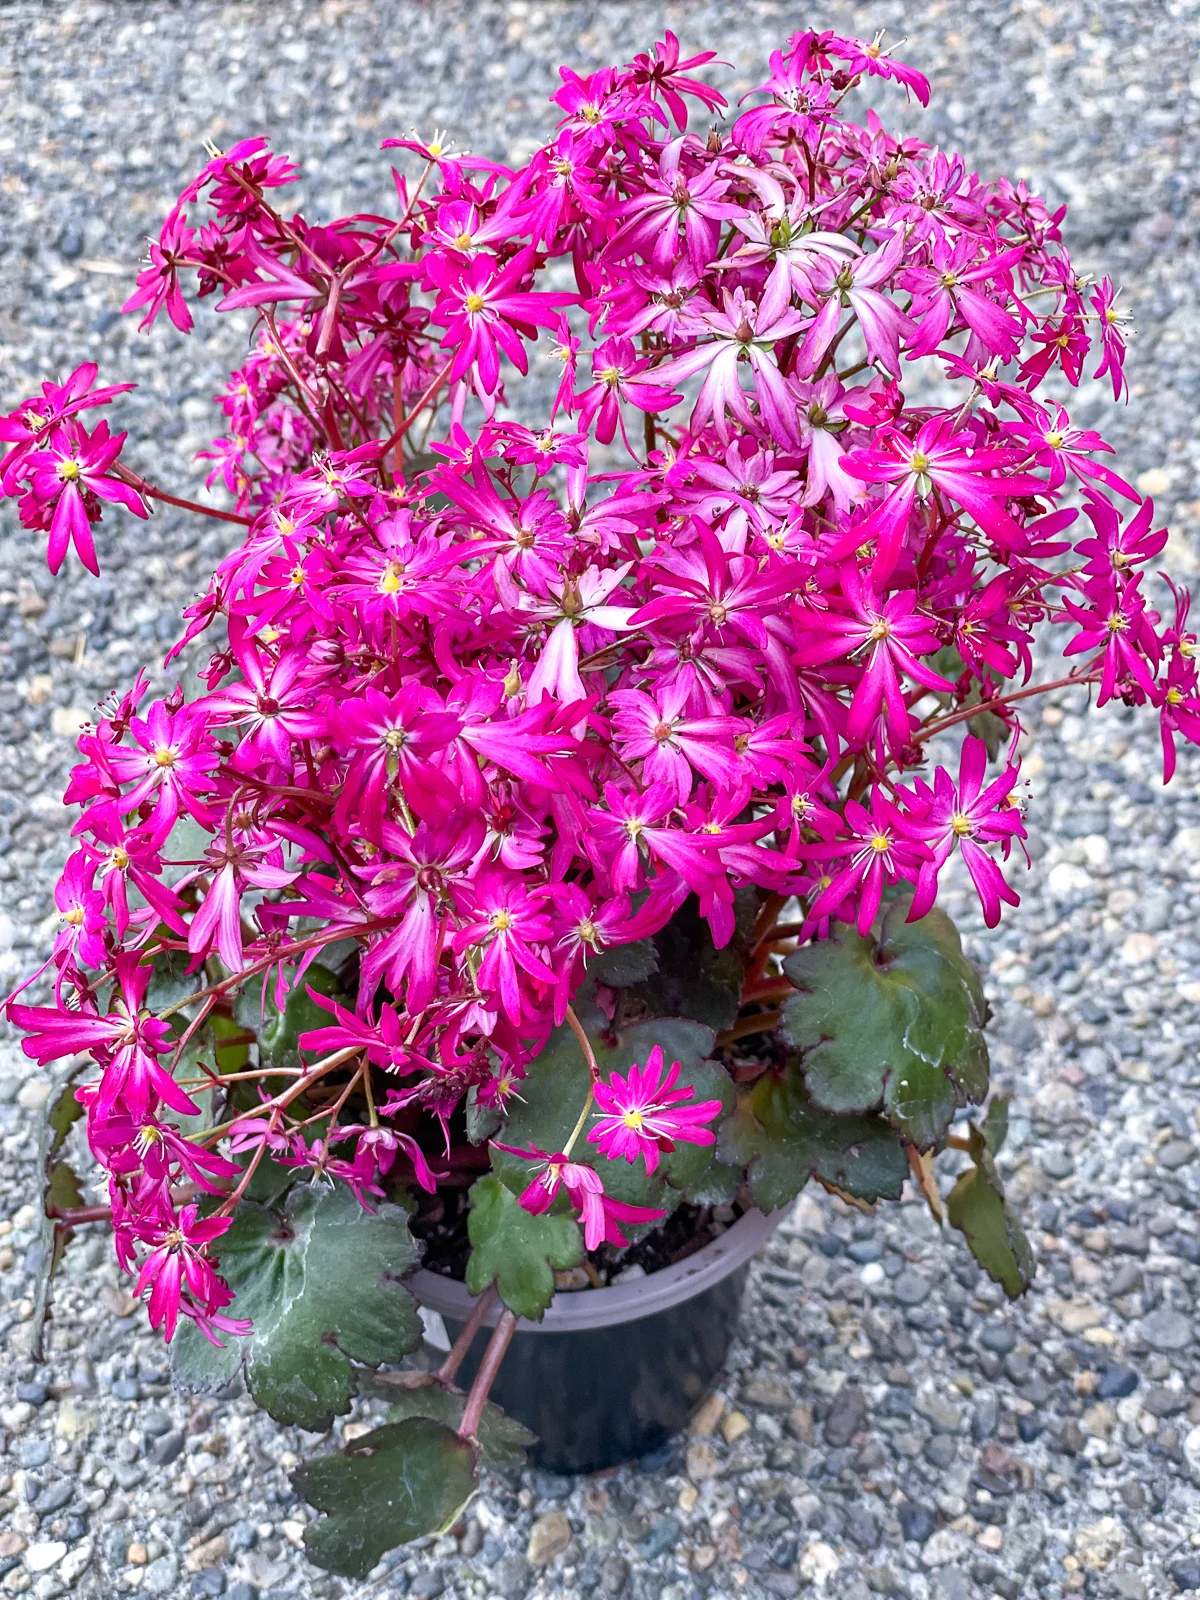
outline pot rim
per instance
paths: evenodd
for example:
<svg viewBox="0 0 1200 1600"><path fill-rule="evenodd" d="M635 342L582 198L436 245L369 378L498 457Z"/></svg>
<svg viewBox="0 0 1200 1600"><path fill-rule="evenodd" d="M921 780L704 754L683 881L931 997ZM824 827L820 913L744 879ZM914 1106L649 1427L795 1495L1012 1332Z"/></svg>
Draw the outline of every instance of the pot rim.
<svg viewBox="0 0 1200 1600"><path fill-rule="evenodd" d="M688 1257L641 1278L596 1289L555 1294L541 1322L519 1319L518 1333L568 1333L605 1328L640 1320L671 1308L705 1292L747 1262L790 1212L789 1206L766 1215L752 1207L723 1234ZM407 1283L421 1306L459 1323L467 1320L475 1301L463 1282L420 1268ZM484 1319L486 1326L495 1326L503 1307L498 1302Z"/></svg>

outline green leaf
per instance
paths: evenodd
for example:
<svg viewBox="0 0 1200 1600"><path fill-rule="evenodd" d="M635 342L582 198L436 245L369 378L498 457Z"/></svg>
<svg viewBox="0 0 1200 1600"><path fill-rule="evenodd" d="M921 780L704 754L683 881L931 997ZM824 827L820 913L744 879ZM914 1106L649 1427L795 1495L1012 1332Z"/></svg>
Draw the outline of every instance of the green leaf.
<svg viewBox="0 0 1200 1600"><path fill-rule="evenodd" d="M187 968L191 959L186 951L166 950L158 953L153 960L153 973L147 988L144 1004L150 1011L157 1013L185 1001L201 987L204 981L203 969L188 974ZM179 1035L187 1025L187 1019L177 1013L169 1020Z"/></svg>
<svg viewBox="0 0 1200 1600"><path fill-rule="evenodd" d="M612 988L625 988L643 982L658 971L658 954L652 940L641 940L626 945L611 947L590 958L587 964L588 977Z"/></svg>
<svg viewBox="0 0 1200 1600"><path fill-rule="evenodd" d="M514 1193L494 1173L477 1180L470 1191L469 1236L472 1247L465 1278L469 1292L480 1295L494 1280L503 1303L520 1316L540 1321L554 1293L553 1273L578 1265L582 1257L582 1240L578 1224L567 1215L531 1215L519 1203Z"/></svg>
<svg viewBox="0 0 1200 1600"><path fill-rule="evenodd" d="M69 1081L62 1089L51 1106L46 1119L49 1132L46 1154L47 1161L53 1161L61 1150L73 1125L84 1115L84 1106L76 1097L73 1081Z"/></svg>
<svg viewBox="0 0 1200 1600"><path fill-rule="evenodd" d="M718 1147L721 1160L745 1167L755 1203L766 1212L789 1204L812 1177L863 1201L872 1202L882 1198L899 1199L909 1170L906 1154L894 1130L881 1117L821 1114L806 1098L794 1070L779 1074L769 1071L739 1095L735 1115L722 1126Z"/></svg>
<svg viewBox="0 0 1200 1600"><path fill-rule="evenodd" d="M752 890L738 890L735 903L737 929L731 942L719 951L714 947L708 924L700 915L696 896L691 896L653 940L658 962L658 971L628 991L629 1002L638 1002L648 1017L687 1017L718 1032L732 1025L738 1013L749 939L757 913L757 900Z"/></svg>
<svg viewBox="0 0 1200 1600"><path fill-rule="evenodd" d="M417 1248L408 1231L408 1215L399 1207L383 1204L375 1216L362 1209L348 1188L301 1185L291 1191L282 1212L243 1202L228 1233L217 1244L219 1267L237 1296L227 1314L252 1319L253 1333L216 1351L190 1323L181 1325L172 1346L176 1382L191 1392L209 1392L224 1385L244 1363L247 1384L255 1400L277 1420L319 1432L348 1410L356 1388L351 1362L371 1367L396 1361L419 1345L423 1333L412 1296L399 1280L417 1264Z"/></svg>
<svg viewBox="0 0 1200 1600"><path fill-rule="evenodd" d="M330 1025L331 1015L312 1000L307 991L310 987L326 997L338 993L338 981L334 973L316 961L307 970L302 981L294 986L288 995L282 1013L276 1006L269 987L263 1009L261 983L252 981L238 996L234 1005L234 1020L239 1028L254 1032L258 1039L260 1058L265 1065L278 1068L299 1066L298 1039L301 1033Z"/></svg>
<svg viewBox="0 0 1200 1600"><path fill-rule="evenodd" d="M502 1116L496 1106L482 1104L478 1101L476 1088L472 1086L467 1093L464 1112L466 1136L472 1144L482 1144L495 1135L502 1125Z"/></svg>
<svg viewBox="0 0 1200 1600"><path fill-rule="evenodd" d="M502 1143L554 1153L564 1148L588 1096L589 1072L580 1044L566 1024L555 1031L530 1067L520 1101L513 1101ZM603 1078L615 1071L626 1073L635 1062L644 1065L655 1045L662 1049L666 1067L680 1062L678 1086L693 1085L693 1103L719 1098L724 1114L732 1109L735 1092L723 1066L706 1058L715 1040L711 1028L683 1018L661 1018L632 1024L615 1037L603 1029L603 1018L588 1019L587 1031ZM621 1202L670 1210L678 1203L681 1191L700 1182L713 1162L713 1146L679 1142L674 1152L662 1157L653 1176L647 1174L644 1161L609 1160L587 1138L586 1127L572 1149L572 1159L602 1172L606 1191ZM493 1148L491 1165L518 1194L529 1183L530 1163Z"/></svg>
<svg viewBox="0 0 1200 1600"><path fill-rule="evenodd" d="M894 1127L921 1150L940 1141L958 1107L982 1100L988 1088L987 1049L982 1030L988 1013L977 971L962 954L960 939L950 919L936 908L911 925L904 920L911 899L906 896L887 905L871 934L865 938L845 926L829 938L792 953L783 969L800 992L784 1005L782 1027L785 1038L801 1052L801 1068L808 1093L818 1109L838 1113L882 1110Z"/></svg>
<svg viewBox="0 0 1200 1600"><path fill-rule="evenodd" d="M1032 1249L1022 1227L1005 1201L1003 1187L984 1137L975 1128L970 1134L973 1165L960 1175L946 1201L948 1220L963 1233L975 1259L1012 1300L1029 1290L1037 1269Z"/></svg>
<svg viewBox="0 0 1200 1600"><path fill-rule="evenodd" d="M388 1423L398 1423L414 1416L428 1417L456 1429L461 1422L467 1395L447 1388L425 1373L387 1374L411 1381L399 1386L379 1382L373 1386L373 1393L392 1401L387 1416ZM491 1401L485 1403L476 1434L483 1463L495 1467L520 1467L525 1463L525 1451L536 1442L537 1436Z"/></svg>
<svg viewBox="0 0 1200 1600"><path fill-rule="evenodd" d="M339 1452L303 1464L291 1477L298 1494L326 1515L306 1528L304 1539L307 1556L317 1566L350 1578L363 1579L389 1549L450 1526L476 1489L478 1451L442 1423L430 1417L414 1416L369 1432Z"/></svg>
<svg viewBox="0 0 1200 1600"><path fill-rule="evenodd" d="M992 1098L983 1121L982 1132L992 1156L998 1156L1007 1140L1011 1098L1008 1094L998 1093Z"/></svg>

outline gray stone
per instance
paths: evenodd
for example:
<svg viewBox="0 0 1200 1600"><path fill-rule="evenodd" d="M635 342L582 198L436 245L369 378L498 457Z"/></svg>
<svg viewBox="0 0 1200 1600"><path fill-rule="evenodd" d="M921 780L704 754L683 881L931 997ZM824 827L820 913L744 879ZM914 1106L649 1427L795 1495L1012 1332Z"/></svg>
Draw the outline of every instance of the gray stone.
<svg viewBox="0 0 1200 1600"><path fill-rule="evenodd" d="M905 1540L923 1543L929 1539L937 1527L937 1516L926 1507L910 1503L906 1503L898 1508L897 1514Z"/></svg>
<svg viewBox="0 0 1200 1600"><path fill-rule="evenodd" d="M608 1600L618 1600L627 1586L631 1570L629 1562L619 1554L614 1553L607 1556L601 1567L599 1578L599 1590Z"/></svg>
<svg viewBox="0 0 1200 1600"><path fill-rule="evenodd" d="M1188 1139L1176 1139L1168 1142L1158 1149L1156 1156L1157 1163L1168 1170L1175 1171L1187 1165L1196 1158L1196 1146Z"/></svg>
<svg viewBox="0 0 1200 1600"><path fill-rule="evenodd" d="M918 1394L915 1404L917 1412L928 1420L937 1432L955 1434L965 1430L963 1411L943 1394L935 1390L924 1390Z"/></svg>
<svg viewBox="0 0 1200 1600"><path fill-rule="evenodd" d="M1164 1308L1159 1308L1143 1318L1140 1327L1142 1337L1151 1349L1164 1353L1177 1352L1186 1349L1192 1341L1194 1332L1193 1319L1187 1315Z"/></svg>
<svg viewBox="0 0 1200 1600"><path fill-rule="evenodd" d="M914 1269L906 1267L894 1281L893 1289L896 1299L906 1306L916 1306L922 1304L928 1297L931 1287L929 1279Z"/></svg>
<svg viewBox="0 0 1200 1600"><path fill-rule="evenodd" d="M1098 1399L1115 1399L1127 1397L1136 1389L1139 1379L1137 1372L1130 1368L1119 1366L1110 1366L1103 1371L1097 1384L1095 1392Z"/></svg>
<svg viewBox="0 0 1200 1600"><path fill-rule="evenodd" d="M173 1429L154 1440L149 1453L151 1461L157 1466L165 1466L176 1460L183 1450L185 1439L181 1430Z"/></svg>
<svg viewBox="0 0 1200 1600"><path fill-rule="evenodd" d="M1057 1180L1064 1180L1072 1176L1075 1170L1075 1162L1071 1154L1059 1147L1053 1146L1039 1153L1038 1162L1043 1172L1048 1176Z"/></svg>
<svg viewBox="0 0 1200 1600"><path fill-rule="evenodd" d="M417 1600L437 1600L446 1590L446 1577L444 1571L440 1565L435 1564L420 1571L412 1581L408 1593Z"/></svg>
<svg viewBox="0 0 1200 1600"><path fill-rule="evenodd" d="M1123 1569L1106 1574L1104 1588L1104 1592L1118 1600L1147 1600L1148 1591L1144 1582L1134 1571Z"/></svg>
<svg viewBox="0 0 1200 1600"><path fill-rule="evenodd" d="M971 1432L976 1442L984 1442L995 1434L999 1418L999 1410L998 1399L995 1391L988 1389L975 1392L972 1405Z"/></svg>
<svg viewBox="0 0 1200 1600"><path fill-rule="evenodd" d="M1010 1323L993 1319L986 1323L979 1336L979 1341L984 1348L1002 1357L1008 1355L1014 1348L1017 1342L1017 1332Z"/></svg>
<svg viewBox="0 0 1200 1600"><path fill-rule="evenodd" d="M931 1578L930 1591L933 1600L971 1600L974 1593L973 1585L965 1573L960 1568L947 1566L938 1569Z"/></svg>
<svg viewBox="0 0 1200 1600"><path fill-rule="evenodd" d="M530 1588L533 1577L532 1568L524 1556L518 1553L506 1555L496 1563L490 1575L490 1586L506 1600L521 1600Z"/></svg>
<svg viewBox="0 0 1200 1600"><path fill-rule="evenodd" d="M179 1575L179 1565L177 1557L172 1553L167 1553L153 1561L146 1567L142 1587L145 1592L156 1595L170 1595L175 1594Z"/></svg>
<svg viewBox="0 0 1200 1600"><path fill-rule="evenodd" d="M1018 1574L1027 1572L1039 1558L1046 1543L1047 1533L1045 1522L1030 1510L1018 1499L1009 1513L1004 1532L1003 1557L1005 1565Z"/></svg>
<svg viewBox="0 0 1200 1600"><path fill-rule="evenodd" d="M638 1543L637 1548L639 1554L646 1560L651 1560L674 1548L682 1529L679 1522L675 1517L667 1515L658 1521L647 1536Z"/></svg>
<svg viewBox="0 0 1200 1600"><path fill-rule="evenodd" d="M842 1448L849 1444L854 1435L863 1430L867 1422L867 1406L862 1390L855 1385L845 1383L834 1397L824 1424L823 1432L826 1443L835 1448Z"/></svg>

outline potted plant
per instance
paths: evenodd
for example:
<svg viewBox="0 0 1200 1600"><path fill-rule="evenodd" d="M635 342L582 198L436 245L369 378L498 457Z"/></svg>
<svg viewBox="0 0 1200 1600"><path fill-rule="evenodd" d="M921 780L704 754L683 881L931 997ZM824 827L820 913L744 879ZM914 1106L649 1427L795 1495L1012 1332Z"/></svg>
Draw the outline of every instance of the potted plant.
<svg viewBox="0 0 1200 1600"><path fill-rule="evenodd" d="M1074 272L1054 213L1022 184L978 179L958 159L843 114L852 89L885 78L927 103L926 80L873 43L802 31L777 50L750 108L733 112L671 35L623 67L563 79L547 144L519 169L404 138L394 213L315 223L283 209L298 169L256 137L212 156L169 214L127 308L192 328L183 284L258 318L249 354L219 400L227 425L206 454L227 508L176 498L132 470L96 409L120 394L85 363L0 423L3 486L59 571L71 545L90 571L105 502L146 517L156 499L225 521L237 535L166 663L203 636L212 648L194 688L151 697L145 674L84 733L66 802L79 808L41 1004L8 1001L30 1057L71 1062L46 1137L47 1280L73 1228L110 1218L118 1255L193 1391L243 1375L253 1397L279 1420L323 1430L362 1393L389 1394L391 1421L298 1470L298 1489L324 1514L305 1536L317 1564L361 1575L390 1547L448 1524L474 1490L481 1455L511 1459L540 1429L547 1460L588 1468L654 1444L701 1400L725 1351L749 1254L810 1179L865 1207L915 1185L1011 1296L1029 1286L1033 1256L996 1176L1005 1101L989 1094L983 989L936 897L941 870L960 859L995 925L1024 839L1017 747L1023 701L1069 683L1158 713L1169 778L1176 739L1200 733L1187 593L1160 616L1142 584L1167 535L1057 398L1093 358L1121 397L1124 337L1112 287ZM107 1191L89 1202L63 1149L79 1116ZM1070 662L1035 682L1033 643L1044 623ZM445 1359L402 1366L442 1318ZM557 379L529 366L540 329L549 333ZM944 1200L933 1167L948 1147L961 1169Z"/></svg>

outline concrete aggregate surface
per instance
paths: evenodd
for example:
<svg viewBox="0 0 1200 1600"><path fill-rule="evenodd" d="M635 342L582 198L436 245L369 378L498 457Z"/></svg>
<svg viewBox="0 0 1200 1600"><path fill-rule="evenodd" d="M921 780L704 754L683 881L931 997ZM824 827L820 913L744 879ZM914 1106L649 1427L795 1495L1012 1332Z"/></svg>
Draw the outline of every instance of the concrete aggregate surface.
<svg viewBox="0 0 1200 1600"><path fill-rule="evenodd" d="M1011 1308L914 1201L868 1217L807 1195L759 1259L722 1389L687 1438L617 1474L573 1481L531 1471L490 1481L461 1531L398 1554L372 1582L355 1586L308 1568L299 1549L306 1515L285 1474L318 1441L278 1427L241 1397L189 1403L170 1393L163 1350L119 1282L106 1237L76 1240L59 1284L46 1364L29 1360L29 1316L39 1249L31 1204L38 1115L49 1087L8 1036L0 1039L0 1595L309 1597L371 1594L681 1600L821 1594L840 1600L1096 1595L1128 1600L1200 1592L1200 932L1200 761L1190 752L1165 791L1151 719L1113 709L1089 718L1069 695L1045 704L1027 762L1035 865L1019 910L990 935L961 889L950 900L993 998L993 1068L1016 1099L1005 1174L1042 1259L1034 1291ZM194 453L217 428L212 402L247 330L202 313L190 340L163 323L146 337L118 313L147 233L203 158L200 145L262 131L305 164L302 207L309 216L385 207L390 183L380 138L438 124L488 154L525 157L544 136L559 61L586 69L645 48L665 24L732 63L735 93L761 82L767 51L797 25L890 33L934 84L928 115L885 88L874 99L886 119L1072 205L1065 235L1079 267L1112 271L1137 319L1127 408L1087 388L1074 417L1105 432L1173 529L1167 559L1185 577L1200 564L1200 5L1194 0L927 0L921 4L628 3L213 0L61 3L0 3L0 410L85 358L141 388L113 409L133 464L159 483L201 493ZM0 990L40 960L54 925L51 886L69 844L61 797L79 724L102 697L160 659L179 613L227 546L222 530L167 512L146 525L106 513L99 540L103 577L51 581L38 545L4 506L0 539Z"/></svg>

